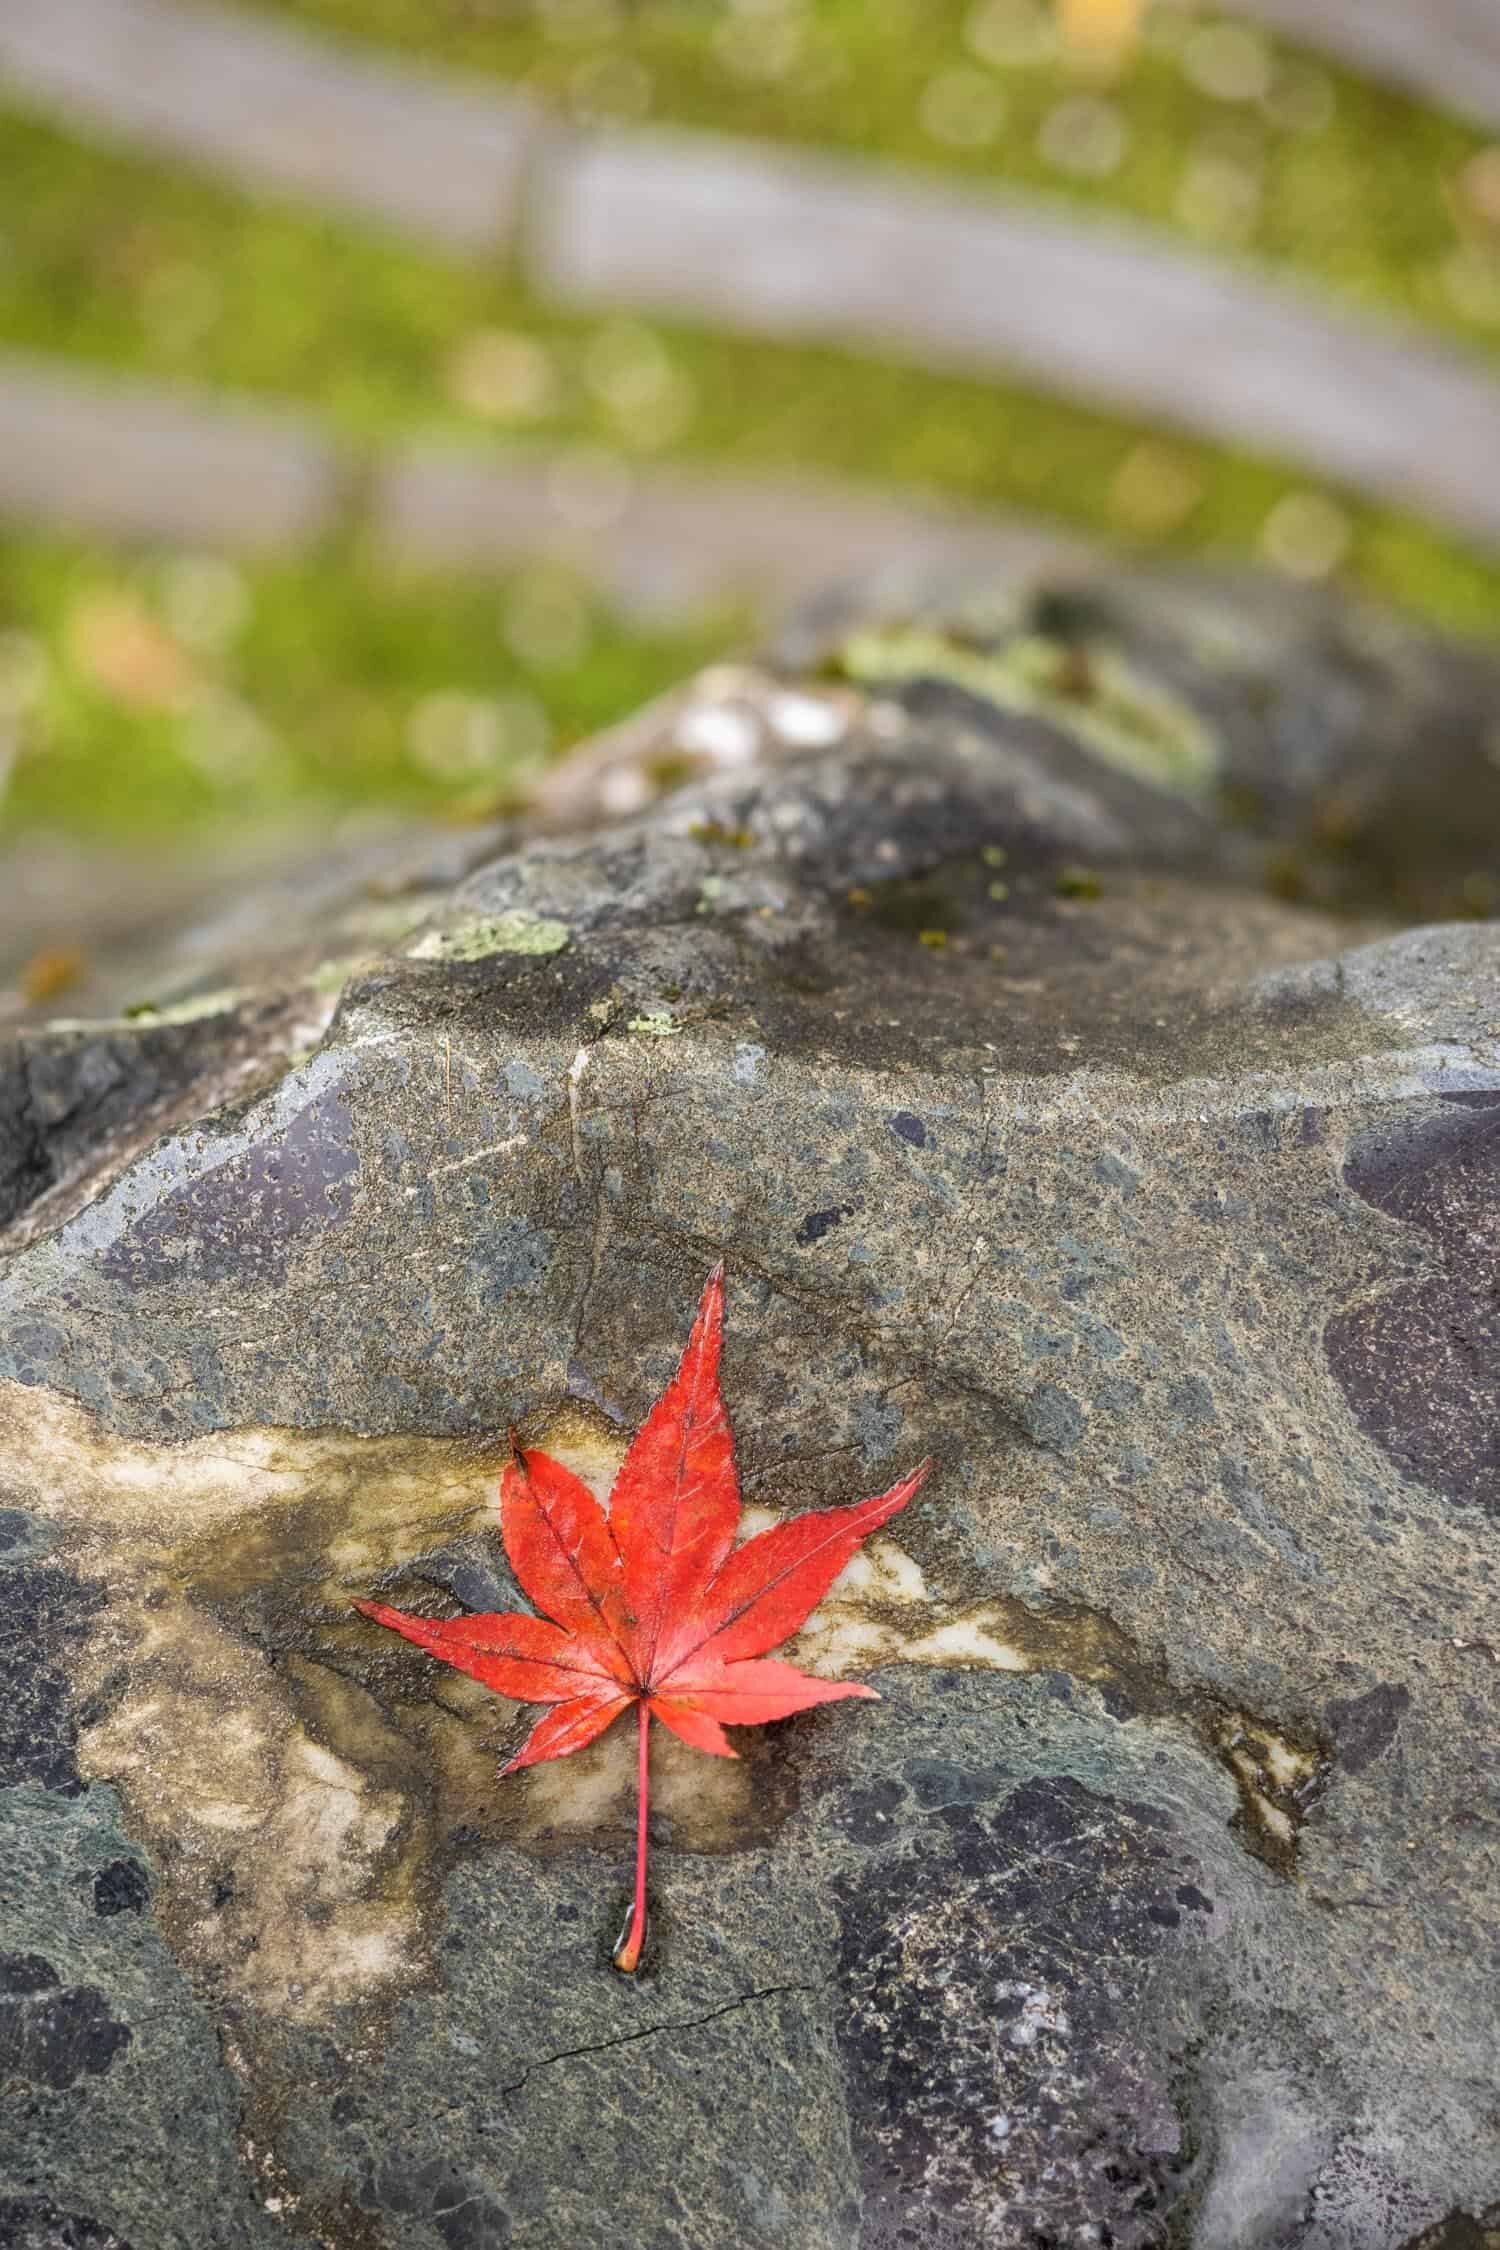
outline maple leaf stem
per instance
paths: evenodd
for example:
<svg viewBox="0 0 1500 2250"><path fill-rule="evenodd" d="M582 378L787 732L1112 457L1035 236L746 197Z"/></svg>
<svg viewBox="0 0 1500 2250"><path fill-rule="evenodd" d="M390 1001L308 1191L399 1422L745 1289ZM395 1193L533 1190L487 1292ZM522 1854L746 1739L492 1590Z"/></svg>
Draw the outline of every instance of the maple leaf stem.
<svg viewBox="0 0 1500 2250"><path fill-rule="evenodd" d="M648 1734L651 1713L643 1697L637 1704L639 1727L637 1844L634 1905L627 1930L613 1956L614 1966L623 1973L633 1974L638 1968L645 1936L649 1793L649 1767Z"/></svg>

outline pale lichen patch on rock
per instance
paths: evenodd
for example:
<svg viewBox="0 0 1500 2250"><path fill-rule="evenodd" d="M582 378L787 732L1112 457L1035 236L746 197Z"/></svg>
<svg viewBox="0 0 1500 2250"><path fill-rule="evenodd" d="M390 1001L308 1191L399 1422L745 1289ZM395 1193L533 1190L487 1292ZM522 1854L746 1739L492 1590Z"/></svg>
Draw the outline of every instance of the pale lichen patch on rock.
<svg viewBox="0 0 1500 2250"><path fill-rule="evenodd" d="M602 1503L606 1502L627 1450L629 1435L583 1404L573 1403L550 1415L534 1429L529 1426L522 1434L525 1445L552 1454L573 1470Z"/></svg>
<svg viewBox="0 0 1500 2250"><path fill-rule="evenodd" d="M1147 783L1187 795L1202 794L1217 778L1223 752L1208 724L1163 680L1151 678L1118 647L1107 642L1069 643L1038 632L1016 632L984 647L935 628L866 630L849 638L840 657L848 676L871 687L927 679L948 681L1005 711L1047 719L1096 756Z"/></svg>
<svg viewBox="0 0 1500 2250"><path fill-rule="evenodd" d="M940 1627L916 1641L907 1643L903 1653L906 1661L928 1663L974 1665L1003 1670L1022 1672L1035 1668L1026 1653L1011 1642L1001 1640L984 1626L983 1613L976 1613Z"/></svg>
<svg viewBox="0 0 1500 2250"><path fill-rule="evenodd" d="M633 1725L618 1725L585 1750L565 1760L529 1769L514 1782L523 1808L517 1840L535 1847L586 1841L596 1846L615 1835L624 1843L634 1818L637 1737ZM658 1726L653 1728L651 1749L653 1824L668 1823L672 1842L683 1848L708 1852L728 1850L762 1835L768 1822L754 1798L759 1739L749 1732L735 1735L736 1759L706 1759Z"/></svg>
<svg viewBox="0 0 1500 2250"><path fill-rule="evenodd" d="M231 1989L248 2001L310 2017L367 1986L365 1971L373 1962L385 1978L402 1966L416 1933L411 1912L390 1890L384 1853L401 1816L401 1799L304 1732L293 1696L267 1659L185 1595L168 1594L155 1608L116 1605L91 1656L95 1669L107 1652L129 1653L129 1684L120 1700L80 1738L80 1771L120 1788L162 1865L158 1902L166 1925L188 1960L219 1971ZM137 1591L142 1603L166 1593L159 1580Z"/></svg>
<svg viewBox="0 0 1500 2250"><path fill-rule="evenodd" d="M564 922L518 910L510 910L491 917L472 917L447 930L432 930L406 949L409 958L424 961L475 962L497 955L547 955L561 951L570 941L572 932Z"/></svg>
<svg viewBox="0 0 1500 2250"><path fill-rule="evenodd" d="M1233 1710L1219 1715L1211 1728L1214 1744L1240 1790L1241 1806L1233 1825L1247 1848L1282 1873L1294 1864L1302 1824L1326 1785L1330 1763L1327 1754L1308 1743L1288 1737L1267 1724Z"/></svg>
<svg viewBox="0 0 1500 2250"><path fill-rule="evenodd" d="M376 1699L326 1661L354 1636L344 1614L348 1598L482 1520L492 1507L494 1460L443 1443L248 1429L161 1448L104 1435L78 1406L24 1386L1 1386L0 1440L27 1507L55 1521L77 1568L106 1586L110 1597L80 1657L75 1683L84 1707L104 1706L80 1736L80 1772L121 1789L137 1828L160 1854L159 1912L182 1955L252 2002L309 2016L412 1971L421 1961L415 1884L429 1839L419 1750L387 1723Z"/></svg>
<svg viewBox="0 0 1500 2250"><path fill-rule="evenodd" d="M0 1388L0 1433L27 1506L55 1523L73 1565L108 1588L109 1599L78 1662L77 1691L98 1706L80 1739L80 1770L123 1791L137 1829L161 1856L160 1914L183 1955L252 2005L318 2019L345 1999L375 1996L423 1971L427 1904L456 1839L492 1838L538 1852L626 1837L633 1798L634 1730L617 1727L583 1754L497 1783L524 1724L520 1709L386 1636L350 1611L354 1597L379 1593L425 1610L514 1606L495 1514L502 1444L249 1428L164 1447L104 1434L78 1405L19 1384ZM1014 1596L945 1600L896 1538L880 1537L854 1558L786 1653L816 1674L849 1679L897 1664L1019 1673L1053 1669L1093 1683L1128 1682L1137 1708L1167 1708L1140 1691L1135 1653L1109 1621L1085 1610L1032 1610ZM791 1768L763 1729L736 1734L737 1760L704 1760L657 1728L653 1747L657 1812L677 1848L714 1854L756 1842L784 1816ZM1238 1719L1233 1768L1269 1847L1290 1849L1282 1833L1311 1786L1296 1745ZM571 1404L527 1434L606 1496L625 1452L626 1436L598 1412ZM780 1519L759 1504L745 1510L744 1537Z"/></svg>

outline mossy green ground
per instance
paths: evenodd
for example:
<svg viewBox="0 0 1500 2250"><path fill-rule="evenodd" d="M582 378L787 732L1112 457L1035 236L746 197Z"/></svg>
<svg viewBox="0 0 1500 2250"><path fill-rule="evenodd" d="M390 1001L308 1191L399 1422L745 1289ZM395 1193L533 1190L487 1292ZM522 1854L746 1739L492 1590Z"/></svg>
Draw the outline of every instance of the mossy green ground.
<svg viewBox="0 0 1500 2250"><path fill-rule="evenodd" d="M498 582L444 573L397 579L353 549L253 568L204 557L112 552L65 542L0 540L0 717L16 741L9 810L14 823L138 841L224 815L241 822L274 814L351 812L372 803L479 818L512 798L542 758L631 708L708 658L734 629L723 617L677 633L632 631L557 572Z"/></svg>
<svg viewBox="0 0 1500 2250"><path fill-rule="evenodd" d="M0 347L298 406L361 446L443 426L495 445L603 445L623 458L824 473L1072 523L1183 552L1263 556L1279 503L1311 487L1306 475L1021 390L823 350L783 348L669 325L557 314L492 264L430 254L381 233L246 197L195 173L82 141L14 110L0 113ZM520 786L536 759L608 720L746 629L722 615L673 633L626 625L552 571L510 581L398 576L369 556L356 517L330 552L277 566L226 564L211 557L113 553L11 533L0 547L0 818L104 834L162 834L228 814L238 821L306 806L479 807ZM798 62L776 76L727 61L725 24L782 21L683 3L625 11L579 0L537 11L448 11L436 31L426 0L282 0L304 19L538 85L577 114L630 113L791 137L1085 196L1183 228L1192 167L1256 176L1259 198L1217 247L1283 258L1329 294L1385 303L1500 350L1481 285L1496 248L1466 182L1481 145L1469 129L1267 47L1262 94L1229 102L1204 95L1189 42L1204 26L1162 7L1143 54L1118 81L1083 89L1055 59L999 69L979 58L995 8L826 0L797 14ZM1351 581L1461 631L1500 625L1500 566L1412 519L1340 498L1331 518L1337 563ZM1049 118L1077 101L1102 106L1125 130L1119 164L1090 183L1043 156ZM960 104L992 81L1005 127L981 146L933 134L931 86L958 73Z"/></svg>

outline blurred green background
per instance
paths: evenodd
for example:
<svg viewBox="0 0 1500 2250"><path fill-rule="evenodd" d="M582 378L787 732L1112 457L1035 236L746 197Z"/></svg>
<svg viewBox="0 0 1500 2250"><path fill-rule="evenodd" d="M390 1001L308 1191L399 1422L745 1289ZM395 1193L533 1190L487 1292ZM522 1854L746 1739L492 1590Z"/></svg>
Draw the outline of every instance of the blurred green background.
<svg viewBox="0 0 1500 2250"><path fill-rule="evenodd" d="M238 190L206 172L61 125L16 85L0 85L0 350L291 406L368 446L436 428L499 448L579 445L623 460L836 476L1054 521L1153 549L1255 560L1309 581L1339 577L1462 633L1490 633L1500 621L1500 563L1432 525L1321 485L1305 471L1116 419L1037 390L630 317L582 317L536 302L499 263L426 249L377 228ZM1337 302L1392 312L1489 360L1500 359L1500 150L1484 132L1273 38L1260 26L1190 6L1090 0L657 0L263 0L264 12L403 59L526 86L582 124L669 121L854 153L1137 217L1221 259L1269 262ZM502 576L402 569L362 538L356 519L322 550L279 559L87 543L37 524L0 526L0 815L8 834L189 846L298 815L347 825L388 809L468 821L521 798L538 764L756 628L755 618L711 612L661 626L612 614L577 573L549 560Z"/></svg>

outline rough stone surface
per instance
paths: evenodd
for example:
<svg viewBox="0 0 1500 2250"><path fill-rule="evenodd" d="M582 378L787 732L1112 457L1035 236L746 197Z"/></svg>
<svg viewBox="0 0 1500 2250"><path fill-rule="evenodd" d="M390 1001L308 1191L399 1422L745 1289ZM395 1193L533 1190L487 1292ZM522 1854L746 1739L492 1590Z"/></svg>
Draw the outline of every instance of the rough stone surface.
<svg viewBox="0 0 1500 2250"><path fill-rule="evenodd" d="M1449 1111L1399 1138L1376 1138L1351 1152L1345 1179L1372 1206L1429 1238L1434 1270L1348 1309L1329 1325L1328 1355L1365 1428L1413 1477L1500 1516L1500 1309L1494 1285L1500 1248L1500 1106L1495 1095L1475 1092L1448 1097Z"/></svg>
<svg viewBox="0 0 1500 2250"><path fill-rule="evenodd" d="M1237 590L1145 583L1045 589L1027 606L937 600L856 632L834 606L774 661L713 674L589 755L549 802L577 825L415 887L426 927L354 935L344 888L326 892L327 1015L293 1048L315 938L239 915L212 973L253 995L237 1089L184 1069L165 1130L75 1145L0 1240L0 1928L0 2239L105 2249L308 2241L340 2250L529 2250L604 2239L640 2250L1072 2250L1475 2250L1497 2226L1496 1913L1493 1294L1500 939L1471 909L1500 833L1487 741L1495 672L1369 619ZM363 1593L447 1612L515 1600L492 1524L493 1479L510 1422L602 1480L672 1364L704 1270L722 1251L731 1277L726 1385L752 1507L847 1500L931 1450L938 1474L800 1636L804 1662L877 1679L883 1700L747 1733L737 1764L657 1745L652 1948L637 1981L607 1967L628 1881L633 1749L623 1737L498 1785L525 1716L350 1614ZM118 1053L137 1032L28 1029L28 1068L82 1072L79 1038ZM641 801L669 753L708 775L611 826L587 807Z"/></svg>

